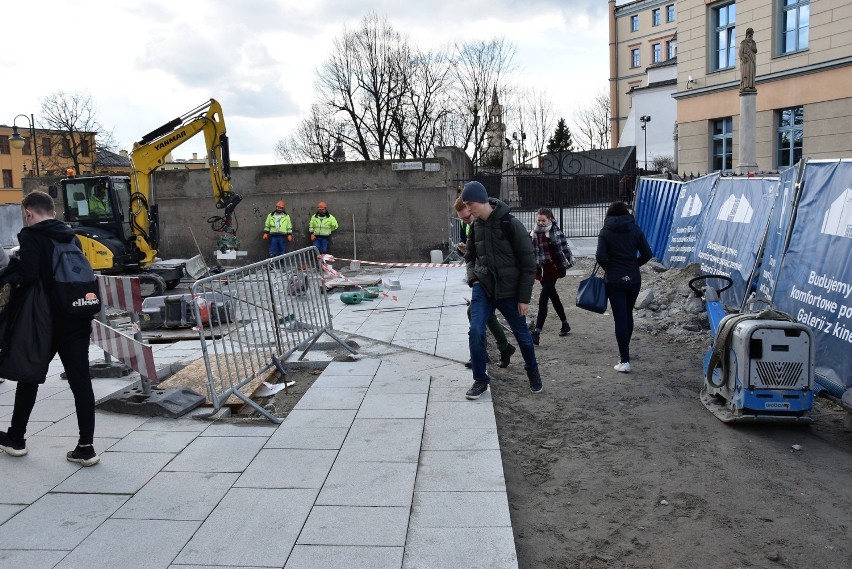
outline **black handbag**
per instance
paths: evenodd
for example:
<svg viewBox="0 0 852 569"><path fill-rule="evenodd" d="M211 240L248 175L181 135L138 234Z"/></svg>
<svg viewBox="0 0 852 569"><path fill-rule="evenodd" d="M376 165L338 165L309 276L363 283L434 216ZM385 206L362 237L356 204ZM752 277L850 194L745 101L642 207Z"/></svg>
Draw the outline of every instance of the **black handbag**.
<svg viewBox="0 0 852 569"><path fill-rule="evenodd" d="M597 275L599 266L596 262L594 268L590 276L580 281L577 292L576 303L577 307L597 313L602 314L607 310L607 300L604 277Z"/></svg>

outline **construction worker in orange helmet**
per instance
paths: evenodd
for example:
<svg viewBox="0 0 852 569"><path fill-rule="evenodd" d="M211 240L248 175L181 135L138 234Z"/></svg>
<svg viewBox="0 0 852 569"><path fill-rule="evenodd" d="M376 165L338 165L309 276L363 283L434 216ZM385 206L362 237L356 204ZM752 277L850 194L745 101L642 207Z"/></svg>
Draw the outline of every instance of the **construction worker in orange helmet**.
<svg viewBox="0 0 852 569"><path fill-rule="evenodd" d="M265 221L264 227L263 240L270 240L269 249L269 256L274 257L286 253L288 248L287 243L293 240L291 219L285 208L285 202L282 200L276 203L276 209L268 214Z"/></svg>
<svg viewBox="0 0 852 569"><path fill-rule="evenodd" d="M316 213L311 216L309 226L310 238L313 245L316 246L320 254L324 254L328 252L331 233L338 229L338 223L334 216L329 213L326 202L322 201L318 205Z"/></svg>

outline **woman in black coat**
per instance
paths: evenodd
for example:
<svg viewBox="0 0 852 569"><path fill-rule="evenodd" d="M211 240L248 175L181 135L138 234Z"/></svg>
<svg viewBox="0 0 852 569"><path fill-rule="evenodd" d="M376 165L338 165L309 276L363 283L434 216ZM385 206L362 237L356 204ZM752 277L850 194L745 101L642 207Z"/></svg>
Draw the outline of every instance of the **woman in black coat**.
<svg viewBox="0 0 852 569"><path fill-rule="evenodd" d="M633 216L624 202L614 202L608 208L603 227L599 234L595 260L605 269L606 291L614 319L615 333L620 355L620 362L614 366L615 371L628 374L631 370L629 346L633 330L633 311L641 286L641 276L639 268L654 256L642 231L636 224Z"/></svg>

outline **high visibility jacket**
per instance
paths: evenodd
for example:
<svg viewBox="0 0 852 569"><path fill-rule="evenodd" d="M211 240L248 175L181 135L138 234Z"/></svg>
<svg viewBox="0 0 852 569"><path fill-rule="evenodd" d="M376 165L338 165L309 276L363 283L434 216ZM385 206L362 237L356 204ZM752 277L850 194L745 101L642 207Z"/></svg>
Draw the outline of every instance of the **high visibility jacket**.
<svg viewBox="0 0 852 569"><path fill-rule="evenodd" d="M286 212L280 213L276 212L272 212L267 215L264 227L264 231L273 235L280 234L292 234L292 225L290 216Z"/></svg>
<svg viewBox="0 0 852 569"><path fill-rule="evenodd" d="M92 214L104 214L108 213L108 205L107 201L93 194L89 197L88 201L89 213Z"/></svg>
<svg viewBox="0 0 852 569"><path fill-rule="evenodd" d="M310 218L309 231L318 237L326 237L330 236L332 232L338 229L338 223L334 216L329 213L328 215L323 217L315 214Z"/></svg>

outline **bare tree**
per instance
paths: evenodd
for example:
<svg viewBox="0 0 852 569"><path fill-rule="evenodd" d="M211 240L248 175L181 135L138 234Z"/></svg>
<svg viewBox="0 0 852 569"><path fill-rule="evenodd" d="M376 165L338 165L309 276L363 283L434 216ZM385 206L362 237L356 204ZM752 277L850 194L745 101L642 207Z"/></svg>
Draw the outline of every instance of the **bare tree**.
<svg viewBox="0 0 852 569"><path fill-rule="evenodd" d="M610 103L609 94L604 90L600 90L590 102L576 110L572 118L574 125L571 129L575 146L579 150L587 150L609 148L610 144Z"/></svg>
<svg viewBox="0 0 852 569"><path fill-rule="evenodd" d="M481 158L484 140L494 119L488 113L495 93L500 100L507 101L511 92L511 87L506 78L516 68L513 62L516 51L515 45L503 38L495 38L487 41L481 40L455 45L454 62L455 80L458 87L455 112L460 117L464 117L470 120L466 125L465 147L472 143L472 158L475 163ZM474 124L476 116L480 116L478 124Z"/></svg>
<svg viewBox="0 0 852 569"><path fill-rule="evenodd" d="M315 104L311 106L310 114L299 122L295 133L283 139L278 140L275 146L275 154L277 159L284 163L323 162L330 161L337 141L341 139L345 126L332 115L328 114L323 106Z"/></svg>
<svg viewBox="0 0 852 569"><path fill-rule="evenodd" d="M319 104L327 108L328 112L340 113L348 127L341 135L341 141L364 159L384 159L393 148L394 118L398 113L407 83L406 73L408 68L410 52L407 40L392 28L385 18L372 13L364 18L356 30L344 29L342 36L334 40L331 56L319 69L316 83Z"/></svg>
<svg viewBox="0 0 852 569"><path fill-rule="evenodd" d="M528 125L528 130L523 131L528 135L526 146L533 155L539 155L543 153L555 126L553 102L544 90L527 89L524 94L525 108L524 116L527 120L523 121Z"/></svg>
<svg viewBox="0 0 852 569"><path fill-rule="evenodd" d="M59 156L72 159L76 172L81 172L81 164L85 164L92 168L98 150L113 150L116 146L113 133L109 131L98 121L96 107L89 94L85 92L66 93L62 91L55 91L41 100L41 115L38 121L41 127L53 131L51 139L59 148ZM56 169L58 165L57 156L49 156L42 157L49 169ZM95 147L90 146L93 139Z"/></svg>

